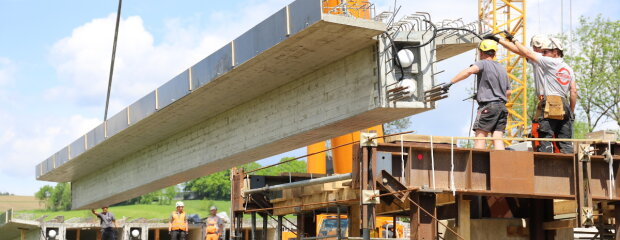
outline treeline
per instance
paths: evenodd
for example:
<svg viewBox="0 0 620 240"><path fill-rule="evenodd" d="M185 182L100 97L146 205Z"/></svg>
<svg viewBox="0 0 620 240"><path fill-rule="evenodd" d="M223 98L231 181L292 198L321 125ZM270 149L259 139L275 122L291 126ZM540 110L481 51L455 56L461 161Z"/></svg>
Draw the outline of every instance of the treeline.
<svg viewBox="0 0 620 240"><path fill-rule="evenodd" d="M231 191L230 170L225 170L223 171L208 175L185 183L184 190L196 194L196 197L200 199L223 200L229 200ZM295 160L287 163L264 169L258 171L252 174L259 175L269 175L274 176L279 175L284 172L306 172L306 161ZM240 166L246 171L251 171L263 167L259 164L254 162ZM285 157L280 160L280 162L291 160L291 157Z"/></svg>
<svg viewBox="0 0 620 240"><path fill-rule="evenodd" d="M222 200L226 200L230 199L230 170L225 170L184 183L184 190L192 192L200 199ZM42 187L35 193L35 197L40 200L45 201L47 210L58 211L71 210L71 183L59 183L55 186L46 185ZM122 202L116 205L151 204L155 204L166 205L171 204L179 192L177 186L175 185ZM306 162L297 160L288 163L265 169L256 172L255 174L262 175L278 175L282 172L306 172ZM253 170L262 167L259 163L250 163L240 166L247 171ZM293 158L283 158L279 161L286 161Z"/></svg>

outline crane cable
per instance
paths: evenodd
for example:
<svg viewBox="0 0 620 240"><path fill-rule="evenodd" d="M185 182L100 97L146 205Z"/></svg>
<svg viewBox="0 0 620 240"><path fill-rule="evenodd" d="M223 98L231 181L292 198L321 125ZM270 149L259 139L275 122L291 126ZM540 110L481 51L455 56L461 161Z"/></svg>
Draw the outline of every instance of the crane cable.
<svg viewBox="0 0 620 240"><path fill-rule="evenodd" d="M104 116L104 121L108 120L107 119L109 105L109 101L111 92L111 88L113 76L115 59L118 36L120 19L121 14L122 0L119 0L116 18L116 22L114 36L112 52L111 61L108 84Z"/></svg>

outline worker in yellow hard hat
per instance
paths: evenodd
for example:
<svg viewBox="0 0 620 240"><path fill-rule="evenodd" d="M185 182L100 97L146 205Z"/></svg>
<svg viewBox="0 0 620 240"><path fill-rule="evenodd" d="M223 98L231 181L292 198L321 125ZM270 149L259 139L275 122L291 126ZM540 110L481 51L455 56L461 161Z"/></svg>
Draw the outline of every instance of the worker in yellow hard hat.
<svg viewBox="0 0 620 240"><path fill-rule="evenodd" d="M508 112L505 105L510 94L510 85L508 76L505 67L498 63L494 58L498 50L498 43L492 40L485 39L480 42L478 48L479 56L479 60L453 77L449 83L443 85L446 90L453 84L463 80L473 74L477 75L475 99L478 103L477 117L473 127L476 137L486 137L490 134L495 138L502 138L506 127ZM504 150L504 144L502 140L493 140L495 150ZM474 140L474 147L480 149L485 149L485 140Z"/></svg>

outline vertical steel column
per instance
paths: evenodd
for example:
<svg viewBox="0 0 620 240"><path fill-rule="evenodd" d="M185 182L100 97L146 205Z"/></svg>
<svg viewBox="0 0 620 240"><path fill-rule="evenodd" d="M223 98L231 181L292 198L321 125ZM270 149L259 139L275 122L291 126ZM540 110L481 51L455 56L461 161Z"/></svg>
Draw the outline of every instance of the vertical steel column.
<svg viewBox="0 0 620 240"><path fill-rule="evenodd" d="M432 217L427 214L423 211L419 209L414 205L411 205L411 224L410 239L415 240L433 240L437 238L437 224ZM416 192L412 194L411 199L414 201L428 212L436 216L436 195L433 193L426 193Z"/></svg>
<svg viewBox="0 0 620 240"><path fill-rule="evenodd" d="M251 215L251 238L252 240L256 240L256 212L252 212Z"/></svg>
<svg viewBox="0 0 620 240"><path fill-rule="evenodd" d="M342 239L341 232L341 219L340 214L341 214L339 205L335 207L337 207L337 240L341 240ZM318 233L317 234L318 236Z"/></svg>
<svg viewBox="0 0 620 240"><path fill-rule="evenodd" d="M376 189L374 178L376 166L376 154L377 148L376 139L371 139L377 135L375 134L362 133L360 137L360 146L362 146L362 159L361 188L362 192L370 190L372 191ZM375 223L375 211L374 204L368 202L364 203L365 199L361 199L363 205L362 208L362 238L365 240L370 240L370 232Z"/></svg>
<svg viewBox="0 0 620 240"><path fill-rule="evenodd" d="M268 213L262 213L261 216L263 220L262 229L262 239L266 240L267 239L268 217Z"/></svg>
<svg viewBox="0 0 620 240"><path fill-rule="evenodd" d="M305 231L305 216L303 213L299 213L297 216L297 240L301 240L304 235Z"/></svg>
<svg viewBox="0 0 620 240"><path fill-rule="evenodd" d="M281 240L282 238L283 220L283 216L277 216L277 220L276 235L277 240Z"/></svg>

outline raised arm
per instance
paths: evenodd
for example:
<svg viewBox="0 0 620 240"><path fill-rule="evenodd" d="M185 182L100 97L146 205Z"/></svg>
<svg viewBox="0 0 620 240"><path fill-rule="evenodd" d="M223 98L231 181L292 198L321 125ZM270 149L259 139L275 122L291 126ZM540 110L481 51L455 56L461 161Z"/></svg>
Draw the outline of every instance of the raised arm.
<svg viewBox="0 0 620 240"><path fill-rule="evenodd" d="M577 92L576 83L575 79L573 79L570 84L570 108L572 113L574 114L577 100Z"/></svg>
<svg viewBox="0 0 620 240"><path fill-rule="evenodd" d="M453 84L463 80L467 78L473 74L477 74L480 70L476 65L472 65L459 73L449 81L451 82L449 83Z"/></svg>

